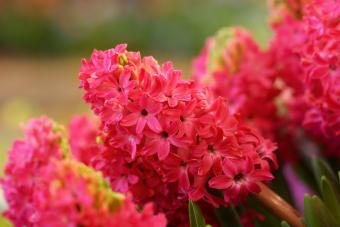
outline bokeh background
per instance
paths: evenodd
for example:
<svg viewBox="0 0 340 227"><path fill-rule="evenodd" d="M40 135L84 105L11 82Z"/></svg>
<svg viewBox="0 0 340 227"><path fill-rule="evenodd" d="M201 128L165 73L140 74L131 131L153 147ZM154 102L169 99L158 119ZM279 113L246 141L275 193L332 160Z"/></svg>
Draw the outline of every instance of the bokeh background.
<svg viewBox="0 0 340 227"><path fill-rule="evenodd" d="M172 60L177 68L182 69L185 75L189 77L191 59L198 53L207 37L214 34L219 28L226 26L242 25L250 30L263 48L271 33L267 24L268 14L266 1L262 0L0 0L0 175L2 175L7 152L13 139L17 137L22 137L19 125L31 117L47 115L62 123L66 123L72 115L83 113L91 113L89 109L82 101L77 78L81 58L90 56L93 49L106 49L123 42L128 43L130 50L140 50L143 55L154 55L161 63L165 60ZM6 203L0 198L0 210L4 209ZM0 226L5 226L4 220L0 220Z"/></svg>

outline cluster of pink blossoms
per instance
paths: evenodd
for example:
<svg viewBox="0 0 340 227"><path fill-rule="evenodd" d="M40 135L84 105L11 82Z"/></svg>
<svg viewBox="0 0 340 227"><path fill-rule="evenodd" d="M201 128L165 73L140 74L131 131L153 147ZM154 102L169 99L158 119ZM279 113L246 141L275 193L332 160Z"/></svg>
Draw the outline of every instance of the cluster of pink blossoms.
<svg viewBox="0 0 340 227"><path fill-rule="evenodd" d="M69 136L70 144L77 145L72 147L72 151L79 160L90 165L94 168L101 172L110 183L111 188L116 191L126 194L132 194L134 201L138 204L143 206L151 201L155 201L155 209L166 212L167 218L171 224L181 223L188 226L187 207L187 202L183 200L178 200L178 194L177 187L162 182L162 178L149 162L141 159L127 162L125 158L130 158L129 154L113 148L102 143L104 137L99 132L98 124L85 116L80 116L72 119L69 125ZM84 158L85 157L90 157L90 159Z"/></svg>
<svg viewBox="0 0 340 227"><path fill-rule="evenodd" d="M289 14L289 11L282 11L279 18L274 19L271 24L274 31L274 36L270 42L269 50L267 51L270 56L272 62L271 66L275 72L276 76L275 77L283 80L284 84L284 88L289 88L292 96L296 97L300 97L304 92L303 71L302 67L301 62L300 50L306 39L306 37L303 24L301 20Z"/></svg>
<svg viewBox="0 0 340 227"><path fill-rule="evenodd" d="M305 25L306 33L308 38L302 49L302 60L305 73L306 91L306 95L307 101L310 107L306 114L304 121L304 125L307 130L311 134L321 142L328 147L328 155L336 156L340 156L340 63L340 6L337 1L327 0L323 1L319 0L315 0L312 4L307 5L305 9L306 13L303 21Z"/></svg>
<svg viewBox="0 0 340 227"><path fill-rule="evenodd" d="M339 65L339 55L340 47L339 28L340 8L336 1L328 0L324 1L314 0L301 2L297 1L291 1L285 5L291 10L293 5L300 7L299 11L299 15L292 16L291 11L285 11L284 18L278 25L279 30L275 30L278 35L274 42L279 44L272 47L272 52L278 53L288 47L295 56L293 65L296 70L291 70L290 74L278 75L283 77L287 85L288 89L292 90L292 95L288 106L292 124L303 126L305 132L315 140L325 147L324 154L331 156L340 156L339 150L340 146L339 140L340 124L339 99L340 95L339 76L340 75L337 69ZM285 53L277 62L285 62L285 67L288 59L294 59L289 53ZM280 37L287 37L286 41L280 41ZM280 35L280 30L285 33Z"/></svg>
<svg viewBox="0 0 340 227"><path fill-rule="evenodd" d="M273 152L276 147L270 140L265 139L254 129L245 125L238 119L238 115L230 112L227 101L220 97L216 97L207 89L198 85L193 81L185 81L181 79L181 72L173 68L171 63L167 62L160 66L152 57L141 58L139 52L131 52L126 50L126 45L119 45L114 48L104 51L94 51L90 60L84 60L80 73L81 86L85 91L85 99L91 106L95 114L101 118L103 147L91 161L91 165L103 172L105 177L109 178L114 191L132 192L135 201L150 201L157 199L157 205L161 211L175 213L177 208L181 209L185 205L188 198L195 201L200 200L216 206L220 204L237 203L245 199L248 193L259 193L258 182L272 180L271 168L278 166ZM224 196L224 200L210 192L213 188L220 190Z"/></svg>
<svg viewBox="0 0 340 227"><path fill-rule="evenodd" d="M37 185L33 197L33 204L36 213L33 218L32 222L39 226L51 226L60 227L65 225L102 227L107 226L147 227L166 227L166 220L164 214L153 215L153 205L150 203L145 205L141 212L137 211L136 205L132 202L130 197L125 198L122 194L112 192L108 184L99 173L81 163L71 159L66 159L49 165L41 175L41 180Z"/></svg>
<svg viewBox="0 0 340 227"><path fill-rule="evenodd" d="M45 117L32 120L25 126L25 139L15 141L9 153L9 161L5 169L5 176L1 181L8 204L8 209L4 214L17 226L134 226L138 227L189 226L187 200L197 201L208 224L219 226L213 208L220 206L237 205L245 201L248 195L259 193L260 189L258 183L273 180L271 172L279 166L274 152L278 146L271 141L277 141L281 159L285 162L297 161L298 155L297 129L303 128L308 136L325 147L325 155L340 156L340 4L333 0L271 0L270 5L273 12L271 23L274 34L267 49L261 50L249 33L241 27L224 29L208 39L201 53L193 62L192 80L183 80L181 71L175 69L170 61L161 65L152 57L143 57L137 52L128 51L125 43L104 51L95 50L89 60L83 60L79 76L85 99L99 119L96 123L85 116L75 117L69 124L66 132ZM265 217L245 205L240 220L244 226L253 226L254 219L261 220ZM136 204L142 209L137 211Z"/></svg>
<svg viewBox="0 0 340 227"><path fill-rule="evenodd" d="M299 148L296 140L297 134L297 129L301 127L307 107L304 96L305 88L305 84L303 80L303 70L301 62L300 50L305 41L306 37L303 24L301 20L303 13L303 1L298 0L286 1L281 1L273 0L271 6L272 15L271 18L271 24L274 34L270 41L269 46L266 52L271 60L270 67L274 70L275 83L279 85L280 91L280 95L272 100L280 100L280 103L277 103L277 108L281 110L279 116L281 124L276 129L276 140L278 143L278 150L281 157L284 162L294 163L299 160Z"/></svg>
<svg viewBox="0 0 340 227"><path fill-rule="evenodd" d="M290 31L294 19L286 18L285 22L290 23L277 23L274 28L276 33L268 50L261 50L251 36L245 29L239 28L228 28L220 30L215 37L210 37L207 41L205 46L199 56L194 60L192 65L193 71L192 75L194 79L209 86L213 92L215 97L222 96L229 100L229 105L232 113L239 114L240 118L256 128L261 130L262 134L278 142L278 152L283 160L291 162L297 160L297 153L294 145L295 127L290 127L286 128L285 126L299 115L302 111L288 111L294 116L287 116L284 106L292 106L294 110L296 106L303 102L302 99L292 101L291 96L303 86L301 79L294 77L295 73L303 74L300 64L300 58L296 56L294 48L300 40L288 41L290 34L295 35L297 31ZM287 92L287 84L293 87L291 92ZM302 91L298 94L303 94L303 88Z"/></svg>
<svg viewBox="0 0 340 227"><path fill-rule="evenodd" d="M99 227L112 226L162 227L166 227L166 220L163 214L154 215L152 204L146 204L143 208L142 212L138 212L131 198L112 191L100 173L72 158L67 150L67 144L63 138L61 131L57 129L52 121L45 117L29 121L25 128L25 139L15 141L9 155L9 161L6 166L5 172L6 176L1 181L9 207L4 216L10 219L15 226L49 226L53 227L72 226L95 226Z"/></svg>
<svg viewBox="0 0 340 227"><path fill-rule="evenodd" d="M276 126L273 122L278 122L277 109L273 100L279 95L279 89L273 85L275 80L275 72L271 65L271 56L260 50L260 49L249 33L245 29L237 27L238 28L228 28L220 30L215 37L208 39L204 48L200 54L193 62L193 78L201 83L204 83L211 88L215 97L222 96L228 100L231 113L240 114L241 118L261 131L265 135L274 139L273 131ZM261 102L261 108L258 107Z"/></svg>
<svg viewBox="0 0 340 227"><path fill-rule="evenodd" d="M289 93L286 104L288 110L289 118L288 125L295 127L303 127L308 135L325 147L324 154L331 156L340 156L339 150L340 146L339 139L340 118L339 105L339 72L336 70L339 64L339 24L340 12L338 3L330 0L322 1L315 0L311 1L294 1L285 1L285 10L281 11L280 15L281 19L274 21L273 26L275 32L275 36L271 43L270 50L275 59L276 65L282 65L284 71L280 70L277 77L282 78L285 83L284 93Z"/></svg>
<svg viewBox="0 0 340 227"><path fill-rule="evenodd" d="M35 120L30 120L24 128L25 136L25 140L16 140L9 152L9 160L5 168L5 173L6 177L2 180L2 185L4 190L4 194L8 202L9 209L3 214L12 221L15 226L22 226L29 225L31 219L35 212L32 202L33 198L32 197L37 182L44 167L47 166L52 159L61 159L62 153L59 145L61 140L61 134L58 132L52 132L53 124L47 117L43 117Z"/></svg>
<svg viewBox="0 0 340 227"><path fill-rule="evenodd" d="M242 29L238 28L221 30L215 37L208 38L205 46L199 56L193 61L193 78L200 82L208 85L212 90L215 96L224 96L229 102L231 113L240 113L240 118L259 129L265 135L277 141L280 155L284 161L297 161L298 155L295 140L298 127L304 128L307 134L326 147L325 154L333 156L339 156L339 129L340 125L339 106L339 62L339 5L333 1L301 1L297 0L287 1L278 1L274 0L269 2L273 13L271 24L274 31L274 35L267 50L260 50L249 34Z"/></svg>

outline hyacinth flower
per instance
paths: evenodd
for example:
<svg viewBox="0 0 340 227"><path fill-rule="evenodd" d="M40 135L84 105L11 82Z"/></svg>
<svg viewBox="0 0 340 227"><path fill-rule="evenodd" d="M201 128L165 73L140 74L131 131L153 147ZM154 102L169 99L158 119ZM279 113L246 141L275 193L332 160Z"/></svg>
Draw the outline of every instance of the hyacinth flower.
<svg viewBox="0 0 340 227"><path fill-rule="evenodd" d="M330 157L337 157L339 154L339 138L338 134L339 129L338 92L338 75L337 71L339 47L338 43L339 39L337 32L339 13L339 4L335 1L322 1L315 0L311 1L284 1L286 10L282 10L280 14L280 19L273 23L273 27L276 34L272 42L271 51L277 58L276 62L283 64L285 70L281 73L284 81L290 91L289 109L289 113L291 117L291 124L295 127L302 127L308 136L325 148L322 153ZM293 13L295 9L300 12L299 15Z"/></svg>
<svg viewBox="0 0 340 227"><path fill-rule="evenodd" d="M272 26L275 32L275 36L271 43L270 50L276 57L276 62L283 65L283 70L280 70L283 79L289 91L288 107L290 118L289 124L294 128L302 127L307 138L315 143L311 146L304 146L299 144L304 156L311 157L316 156L320 157L324 156L335 162L333 166L337 170L339 163L337 159L339 156L339 144L340 138L337 133L339 122L338 111L328 107L328 97L334 97L329 101L331 107L338 96L340 95L335 92L337 85L337 74L333 62L339 55L339 46L333 45L334 40L339 40L339 37L335 35L339 22L339 11L338 3L334 1L299 1L284 1L287 9L281 12L281 19L273 23ZM292 196L296 197L295 202L301 208L303 200L302 194L311 191L310 187L303 190L297 186L305 183L300 179L294 178L294 174L289 175L285 173L288 181L292 189ZM299 8L300 15L294 15L291 10L293 5L301 7ZM317 191L317 187L311 190ZM289 165L283 168L288 169ZM298 162L296 166L301 165Z"/></svg>
<svg viewBox="0 0 340 227"><path fill-rule="evenodd" d="M193 81L182 80L180 71L175 69L169 61L160 66L153 57L142 57L139 53L126 50L126 45L119 45L114 48L103 51L95 50L89 60L83 60L79 76L81 83L80 87L85 91L84 98L101 121L101 137L103 149L92 159L91 166L101 171L115 189L117 177L125 179L125 189L133 194L135 200L141 202L156 201L159 211L164 211L171 223L174 214L178 212L189 199L215 207L242 203L249 195L253 195L266 204L270 203L273 193L264 183L273 179L271 172L278 166L274 152L276 145L270 140L265 138L252 126L242 119L236 111L230 109L228 101L214 94L207 88ZM282 207L275 205L281 217L297 226L301 226L301 222L293 209L286 203L279 201ZM118 84L122 77L128 78L129 89L123 91ZM225 196L218 196L210 190L220 191ZM138 180L130 181L131 176L137 176ZM262 80L260 84L267 86ZM250 46L256 50L256 46Z"/></svg>
<svg viewBox="0 0 340 227"><path fill-rule="evenodd" d="M40 226L64 226L65 224L77 226L81 225L86 226L146 226L166 226L166 220L163 214L154 215L152 204L145 205L141 212L138 212L136 206L131 200L131 198L119 193L112 192L107 182L102 178L101 174L79 162L70 159L53 163L48 167L42 175L42 182L37 187L33 196L33 205L36 209L33 221Z"/></svg>
<svg viewBox="0 0 340 227"><path fill-rule="evenodd" d="M208 38L205 46L199 56L193 61L192 70L192 78L201 83L210 87L215 97L221 96L226 98L229 102L229 106L231 113L237 113L250 125L260 130L265 137L274 138L274 131L277 127L275 123L279 121L277 110L274 100L278 97L280 90L274 86L275 79L275 72L271 66L271 56L261 50L248 31L240 27L233 28L223 28L213 37ZM258 108L258 103L261 103L261 108Z"/></svg>
<svg viewBox="0 0 340 227"><path fill-rule="evenodd" d="M275 29L276 33L268 50L261 50L248 31L240 27L232 28L223 28L213 37L208 38L205 46L197 58L194 59L192 66L192 78L202 84L209 86L215 96L224 96L229 102L230 112L238 114L240 118L248 124L261 131L264 136L278 142L278 153L281 159L285 162L296 162L299 158L296 147L293 140L296 135L296 124L292 124L291 112L287 112L286 107L293 104L301 104L301 98L293 102L289 99L288 103L286 96L290 94L286 88L285 83L294 84L297 88L303 87L301 79L295 77L296 73L303 74L300 64L300 59L295 56L290 47L296 44L284 38L289 34L295 34L293 31L289 33L291 24L283 26L277 22ZM302 96L303 90L298 93ZM261 102L261 108L258 107Z"/></svg>
<svg viewBox="0 0 340 227"><path fill-rule="evenodd" d="M287 107L289 116L289 124L294 128L302 127L307 135L316 142L325 148L322 153L330 157L337 157L339 148L338 135L339 120L337 106L337 77L336 68L339 49L337 43L338 37L336 33L339 15L338 4L333 1L283 1L279 4L275 4L279 1L274 1L273 8L274 13L280 8L279 17L272 21L272 26L275 32L269 51L272 54L275 64L281 68L278 72L280 77L285 82L286 90ZM278 7L280 5L284 7Z"/></svg>
<svg viewBox="0 0 340 227"><path fill-rule="evenodd" d="M4 190L4 195L8 202L9 209L4 214L7 218L11 220L15 226L24 226L29 224L34 213L34 209L32 203L32 197L36 183L40 177L40 174L43 168L48 165L51 160L58 160L62 158L61 141L61 131L53 131L53 122L46 117L40 117L42 118L30 120L23 128L25 135L24 140L18 140L14 141L13 145L9 152L8 159L9 160L5 168L5 177L2 181L2 186Z"/></svg>
<svg viewBox="0 0 340 227"><path fill-rule="evenodd" d="M166 220L163 214L154 214L152 204L146 204L140 213L129 196L114 192L110 188L108 182L103 178L102 174L71 157L62 131L52 121L45 117L31 120L25 127L25 139L15 141L9 155L9 160L6 166L4 179L2 179L2 184L9 207L5 214L15 226L51 226L55 227L70 226L155 226L166 226Z"/></svg>
<svg viewBox="0 0 340 227"><path fill-rule="evenodd" d="M270 4L272 14L270 22L274 33L267 50L260 50L249 34L242 28L223 29L214 37L209 37L201 53L193 62L193 78L211 87L216 95L221 95L229 100L231 112L240 112L242 118L262 131L264 135L274 139L278 142L278 153L285 162L295 163L300 157L296 155L299 148L293 143L299 128L303 127L305 133L311 138L326 148L323 153L331 157L337 156L339 148L338 137L339 132L338 101L339 93L337 76L338 40L337 30L339 13L337 2L329 1L272 0ZM262 103L262 108L257 108L258 103Z"/></svg>
<svg viewBox="0 0 340 227"><path fill-rule="evenodd" d="M123 130L118 132L119 138L110 139L106 139L101 136L97 136L90 137L85 135L100 133L99 126L95 121L91 120L84 116L79 116L72 119L69 125L69 140L71 145L78 141L82 141L89 146L90 150L84 147L70 151L76 155L85 151L91 151L92 153L89 165L102 173L109 182L110 186L113 190L124 194L128 194L132 195L133 201L140 205L144 206L150 202L154 201L156 211L164 211L170 224L180 223L185 226L188 222L186 213L187 209L186 201L177 199L179 194L178 189L172 185L163 183L162 178L157 171L156 166L150 164L156 164L156 162L150 163L149 160L142 160L136 157L132 163L130 153L124 150L115 149L110 146L105 145L105 143L115 144L115 146L122 146L127 150L131 147L125 147L121 140L125 141L128 138L124 138L128 131ZM175 161L168 160L170 169L168 173L175 172L174 165ZM88 128L87 133L80 131L79 128ZM91 145L96 144L95 149ZM173 181L172 177L169 181ZM79 161L84 161L78 158Z"/></svg>
<svg viewBox="0 0 340 227"><path fill-rule="evenodd" d="M67 130L68 130L69 144L73 155L78 161L82 162L87 165L89 164L92 158L98 151L97 137L99 133L97 129L99 123L93 120L91 120L85 116L78 116L73 118L73 119L69 124ZM70 139L72 138L78 138L76 139Z"/></svg>
<svg viewBox="0 0 340 227"><path fill-rule="evenodd" d="M270 5L272 12L270 24L274 33L267 49L262 50L246 30L238 27L220 30L215 37L210 37L201 53L193 62L192 80L183 80L181 71L176 69L170 61L160 64L152 57L142 57L139 52L128 51L126 43L103 51L94 50L89 60L83 59L79 75L80 87L85 91L84 98L98 118L93 120L83 116L75 117L68 126L66 131L46 117L31 120L24 128L25 140L16 140L9 153L9 160L5 170L5 177L1 180L8 206L4 214L17 226L186 226L199 221L201 216L212 226L219 226L217 210L241 213L240 224L249 227L253 227L256 220L263 221L266 217L252 209L253 197L257 202L254 206L265 206L281 220L285 220L292 226L303 226L299 213L267 186L274 178L273 174L279 167L276 152L283 161L283 168L297 163L304 168L301 155L308 158L316 176L323 201L316 196L304 198L305 221L306 226L314 226L313 219L330 227L340 221L337 189L338 185L328 167L311 155L324 155L338 158L340 145L339 88L339 27L340 9L337 0L271 0ZM297 180L292 172L286 172L286 180L293 189L291 194L300 193L294 201L302 211L301 194L310 189L297 189ZM324 152L314 152L319 144L325 148ZM310 146L310 139L317 143ZM302 136L296 132L304 130ZM203 215L197 215L200 208Z"/></svg>
<svg viewBox="0 0 340 227"><path fill-rule="evenodd" d="M303 21L306 27L306 34L308 38L304 44L301 52L304 71L305 73L306 92L305 93L309 108L305 116L303 124L306 129L313 137L327 148L326 155L339 157L340 139L340 75L339 71L340 65L340 47L339 28L340 8L338 2L329 0L325 1L316 1L306 6L306 14Z"/></svg>

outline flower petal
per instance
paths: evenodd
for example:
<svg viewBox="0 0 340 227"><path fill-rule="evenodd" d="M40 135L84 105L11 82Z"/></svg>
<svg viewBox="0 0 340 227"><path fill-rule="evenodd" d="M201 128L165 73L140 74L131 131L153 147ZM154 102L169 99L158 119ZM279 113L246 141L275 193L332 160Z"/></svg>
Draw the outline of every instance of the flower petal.
<svg viewBox="0 0 340 227"><path fill-rule="evenodd" d="M217 189L224 189L229 188L232 184L233 183L231 179L225 176L221 175L220 176L216 176L210 179L208 183L209 183L209 187Z"/></svg>
<svg viewBox="0 0 340 227"><path fill-rule="evenodd" d="M158 120L155 116L149 116L147 119L147 124L149 128L153 131L158 133L161 132L162 128Z"/></svg>
<svg viewBox="0 0 340 227"><path fill-rule="evenodd" d="M137 122L136 131L137 134L141 134L145 127L146 123L146 119L144 117L140 117Z"/></svg>
<svg viewBox="0 0 340 227"><path fill-rule="evenodd" d="M170 144L167 140L163 139L162 139L158 141L158 156L159 160L163 160L169 155L170 149Z"/></svg>
<svg viewBox="0 0 340 227"><path fill-rule="evenodd" d="M128 115L123 118L120 123L123 126L131 126L136 124L139 118L139 114L137 113L132 113Z"/></svg>

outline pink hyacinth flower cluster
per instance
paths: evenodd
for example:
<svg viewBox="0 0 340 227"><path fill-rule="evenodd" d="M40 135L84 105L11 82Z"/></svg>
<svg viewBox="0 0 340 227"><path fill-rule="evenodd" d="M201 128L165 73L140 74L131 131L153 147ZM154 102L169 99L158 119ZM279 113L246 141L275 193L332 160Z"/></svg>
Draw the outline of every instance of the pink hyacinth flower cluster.
<svg viewBox="0 0 340 227"><path fill-rule="evenodd" d="M276 160L273 152L276 147L270 140L265 139L254 129L239 121L237 115L231 113L227 103L222 97L216 97L207 89L198 85L193 81L186 81L181 79L181 72L173 68L171 63L167 62L160 66L154 58L148 57L141 58L139 52L131 52L126 50L126 45L119 45L114 48L103 51L94 51L90 60L84 60L80 73L81 86L85 91L84 99L91 105L94 112L102 121L103 140L106 147L93 161L94 166L104 172L104 175L110 179L113 188L118 187L122 191L131 191L137 201L139 195L149 200L163 190L160 194L174 198L173 203L183 204L189 198L196 201L202 200L216 206L222 203L227 204L231 201L236 203L245 199L248 193L259 193L258 182L272 180L271 165L276 166ZM209 192L208 188L220 190L224 196L224 202L218 197ZM177 207L165 201L160 206ZM146 198L149 192L151 197Z"/></svg>
<svg viewBox="0 0 340 227"><path fill-rule="evenodd" d="M70 148L74 157L79 161L87 165L91 164L91 160L96 154L100 150L97 141L97 137L100 133L98 129L99 124L95 121L91 120L85 116L77 116L72 119L68 126L68 133Z"/></svg>
<svg viewBox="0 0 340 227"><path fill-rule="evenodd" d="M304 121L304 125L308 132L317 138L328 148L328 154L334 156L339 156L340 140L340 28L340 7L337 1L329 0L322 1L316 0L304 8L306 12L303 21L305 25L306 33L308 38L301 51L303 66L305 72L306 92L307 101L310 107L306 114Z"/></svg>
<svg viewBox="0 0 340 227"><path fill-rule="evenodd" d="M271 61L270 66L274 72L275 84L279 86L280 92L279 96L275 100L281 101L275 105L280 110L278 113L281 124L276 128L275 132L281 158L284 162L295 163L299 160L299 148L296 142L298 129L301 128L305 113L308 108L304 95L305 91L305 84L303 80L304 75L303 68L301 64L301 57L300 50L306 39L306 35L304 31L304 26L301 20L303 13L303 1L298 0L286 1L272 0L271 3L271 26L274 33L267 50L265 50Z"/></svg>
<svg viewBox="0 0 340 227"><path fill-rule="evenodd" d="M146 204L143 208L141 212L138 212L136 206L129 197L125 198L122 194L112 192L108 184L99 173L79 162L70 159L50 164L42 174L42 180L35 190L33 200L33 204L36 209L36 213L34 217L34 224L41 226L52 226L59 227L67 225L76 226L90 226L97 227L111 226L144 227L166 227L166 220L163 214L154 215L152 203Z"/></svg>
<svg viewBox="0 0 340 227"><path fill-rule="evenodd" d="M25 139L14 141L13 145L9 152L8 162L5 168L5 178L1 181L4 192L4 195L8 202L8 210L3 214L16 226L31 226L31 220L34 215L35 211L32 203L33 199L33 195L36 185L40 178L40 174L50 161L55 159L57 160L61 158L62 154L60 147L61 137L60 132L53 132L53 122L46 117L41 117L41 118L30 120L23 128L25 135Z"/></svg>
<svg viewBox="0 0 340 227"><path fill-rule="evenodd" d="M166 226L166 220L163 214L154 215L152 204L146 204L139 213L130 198L112 191L100 173L70 157L67 150L67 144L63 138L62 133L50 119L43 117L29 121L25 128L25 139L15 141L9 155L9 161L6 166L5 177L1 182L3 187L8 206L5 216L10 219L15 226L46 226L52 227L73 226L131 226L144 227L148 226L157 227Z"/></svg>
<svg viewBox="0 0 340 227"><path fill-rule="evenodd" d="M260 192L259 183L271 181L273 177L272 172L279 167L275 152L276 148L283 162L296 162L304 152L306 141L315 150L319 144L326 155L340 157L340 4L333 0L269 0L272 12L270 24L274 34L266 49L261 49L248 31L239 27L223 29L213 37L208 38L203 49L192 65L192 80L182 80L182 72L176 69L170 61L160 64L151 56L142 57L139 52L128 51L126 43L107 50L94 50L90 58L83 60L79 75L80 86L84 91L84 98L98 118L93 120L81 115L72 119L66 130L46 117L31 120L24 126L25 138L14 142L9 152L9 160L5 169L5 176L1 181L8 207L4 214L16 226L95 226L159 227L164 226L188 226L188 200L196 201L201 210L207 223L218 227L217 215L213 214L218 206L241 205L240 220L243 226L254 226L254 221L266 218L248 206L245 199Z"/></svg>
<svg viewBox="0 0 340 227"><path fill-rule="evenodd" d="M272 23L272 27L274 31L274 36L271 41L269 46L268 53L272 60L272 66L275 72L276 78L280 78L284 81L284 86L288 87L292 96L296 97L300 97L304 92L303 69L301 65L301 61L300 50L306 39L306 36L304 32L304 27L302 21L295 18L291 16L287 13L282 12L281 19Z"/></svg>
<svg viewBox="0 0 340 227"><path fill-rule="evenodd" d="M135 202L141 205L154 201L156 210L165 212L170 223L169 224L180 224L184 226L188 225L188 218L186 214L187 210L187 205L186 201L178 199L179 193L176 186L164 184L161 177L149 162L139 159L132 162L127 162L126 159L129 154L122 155L122 150L115 149L102 143L103 138L100 135L96 136L99 131L98 124L84 116L79 116L73 118L69 125L69 136L70 144L79 144L78 141L82 141L82 146L75 146L71 151L78 157L85 157L81 154L89 154L90 159L85 159L78 158L81 162L86 162L93 167L104 174L105 178L110 181L110 185L113 190L126 194L132 194ZM87 129L85 130L78 130L80 129ZM86 144L88 147L86 150Z"/></svg>
<svg viewBox="0 0 340 227"><path fill-rule="evenodd" d="M293 73L298 73L303 74L300 64L300 58L295 53L293 46L301 40L296 40L296 42L288 41L285 37L290 34L296 34L296 32L290 32L291 23L281 23L275 25L276 34L272 41L268 50L261 50L250 34L244 28L225 28L221 30L213 37L208 38L205 45L200 54L193 62L192 69L192 77L200 83L205 84L211 88L215 96L222 96L229 100L229 104L231 112L239 114L241 119L259 130L266 136L273 139L278 142L278 153L285 162L295 162L297 159L297 155L293 140L295 133L295 127L285 128L291 120L301 113L301 111L295 111L293 116L287 116L286 111L284 106L288 105L295 106L301 103L301 99L292 101L285 96L292 96L291 92L287 92L285 83L293 86L297 89L303 87L303 83L300 78L295 78ZM292 20L287 18L287 22ZM303 94L303 91L298 94Z"/></svg>
<svg viewBox="0 0 340 227"><path fill-rule="evenodd" d="M229 106L232 113L237 113L250 124L259 129L267 136L274 138L273 131L276 126L272 123L278 121L277 114L277 109L273 100L279 95L279 89L274 86L275 76L275 72L272 66L271 56L260 50L260 49L249 33L245 29L237 27L238 28L226 28L218 32L216 36L208 39L204 48L200 54L193 62L193 78L197 80L201 83L207 84L212 90L215 96L221 96L226 98L229 102ZM261 108L257 107L261 102Z"/></svg>
<svg viewBox="0 0 340 227"><path fill-rule="evenodd" d="M270 4L272 12L271 25L274 31L274 35L267 50L260 50L249 34L242 28L224 29L208 39L205 46L200 54L193 62L193 78L201 83L206 84L211 88L215 96L223 96L228 100L231 112L240 114L240 118L259 129L265 135L278 141L278 151L283 161L294 162L298 159L297 152L298 148L294 141L297 136L297 129L303 127L308 135L315 139L327 148L325 154L338 157L339 139L339 92L337 67L339 51L338 19L339 15L338 4L332 1L301 1L297 0L287 1L272 0ZM261 108L257 107L261 102Z"/></svg>

